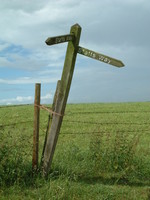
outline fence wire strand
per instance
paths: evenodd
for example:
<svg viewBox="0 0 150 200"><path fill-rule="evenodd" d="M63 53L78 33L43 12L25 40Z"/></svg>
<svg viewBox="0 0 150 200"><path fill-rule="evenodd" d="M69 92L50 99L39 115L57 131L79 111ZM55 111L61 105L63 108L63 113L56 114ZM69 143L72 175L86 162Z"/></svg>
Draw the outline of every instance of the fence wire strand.
<svg viewBox="0 0 150 200"><path fill-rule="evenodd" d="M93 114L93 112L89 112L84 111L74 112L71 111L66 113L63 122L63 124L68 124L68 123L72 124L76 124L87 125L87 124L99 127L100 126L107 125L105 126L121 125L130 126L134 125L139 126L149 126L150 123L146 122L108 122L104 122L90 121L86 120L82 121L69 119L71 116L78 115L88 115ZM129 111L125 111L121 110L123 111L115 111L109 112L105 111L98 112L100 111L94 111L94 115L95 114L119 114L142 113L150 113L150 111L141 110L133 111L134 110ZM6 124L0 124L0 128L15 126L23 124L33 123L33 120L25 120L27 121L23 121ZM116 127L116 133L117 131L121 133L126 132L146 132L150 131L149 129L139 129L139 128L135 130L118 130ZM25 106L29 106L33 107L35 105L15 105L13 106L0 106L0 110L2 108L13 108ZM45 132L47 125L45 126L42 121L44 120L41 120L40 125L40 130L43 132ZM75 133L67 133L69 132L64 133L64 131L61 131L62 134L89 134L88 131L86 131L82 133L79 131ZM93 133L104 133L107 131L103 131L96 131ZM46 121L47 123L47 119L46 117ZM114 129L113 131L110 132L114 132Z"/></svg>

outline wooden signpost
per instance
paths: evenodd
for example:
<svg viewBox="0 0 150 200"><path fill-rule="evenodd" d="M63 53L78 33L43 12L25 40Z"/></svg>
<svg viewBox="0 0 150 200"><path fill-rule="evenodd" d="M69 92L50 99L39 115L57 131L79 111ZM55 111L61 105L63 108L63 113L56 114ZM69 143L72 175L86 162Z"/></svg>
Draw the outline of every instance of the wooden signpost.
<svg viewBox="0 0 150 200"><path fill-rule="evenodd" d="M53 111L53 116L50 128L49 128L46 139L43 153L42 164L42 172L45 177L49 172L57 141L62 122L68 97L71 84L73 75L74 69L77 53L87 56L106 63L109 64L113 65L117 67L123 67L124 65L121 61L104 55L87 49L79 46L80 37L81 31L81 27L77 24L76 24L71 27L70 34L49 38L46 40L46 44L49 45L60 44L58 43L68 42L68 45L65 59L64 66L61 79L58 83L54 102Z"/></svg>

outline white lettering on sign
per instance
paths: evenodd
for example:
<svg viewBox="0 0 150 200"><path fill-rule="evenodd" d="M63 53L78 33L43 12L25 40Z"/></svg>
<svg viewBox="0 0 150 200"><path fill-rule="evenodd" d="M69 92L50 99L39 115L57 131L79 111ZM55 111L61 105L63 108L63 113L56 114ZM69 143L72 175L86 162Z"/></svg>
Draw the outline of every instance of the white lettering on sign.
<svg viewBox="0 0 150 200"><path fill-rule="evenodd" d="M72 40L72 36L67 36L66 39L67 41L71 41Z"/></svg>
<svg viewBox="0 0 150 200"><path fill-rule="evenodd" d="M65 42L65 37L59 37L55 39L55 43L57 43L55 44Z"/></svg>
<svg viewBox="0 0 150 200"><path fill-rule="evenodd" d="M47 45L50 45L62 43L66 42L73 41L75 37L73 36L75 35L60 35L62 36L53 37L49 38L45 41Z"/></svg>
<svg viewBox="0 0 150 200"><path fill-rule="evenodd" d="M98 58L99 60L105 62L109 64L111 61L111 60L106 57L100 55Z"/></svg>
<svg viewBox="0 0 150 200"><path fill-rule="evenodd" d="M79 47L78 52L79 53L92 58L102 61L106 63L110 64L111 60L108 58L102 55L92 51L86 49L81 47Z"/></svg>
<svg viewBox="0 0 150 200"><path fill-rule="evenodd" d="M55 40L55 42L56 44L65 42L70 41L72 40L72 36L66 36L68 37L63 36L61 37L57 37Z"/></svg>

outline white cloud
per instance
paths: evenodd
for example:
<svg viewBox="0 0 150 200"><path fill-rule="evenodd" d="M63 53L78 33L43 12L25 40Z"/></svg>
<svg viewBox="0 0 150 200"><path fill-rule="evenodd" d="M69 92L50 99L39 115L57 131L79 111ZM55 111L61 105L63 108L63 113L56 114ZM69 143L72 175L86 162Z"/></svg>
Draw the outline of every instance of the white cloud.
<svg viewBox="0 0 150 200"><path fill-rule="evenodd" d="M53 98L52 97L51 93L50 93L46 94L46 95L41 97L42 102L44 100L46 100Z"/></svg>
<svg viewBox="0 0 150 200"><path fill-rule="evenodd" d="M23 84L28 84L43 83L56 83L58 79L58 78L42 77L37 78L27 77L19 77L21 78L13 79L0 79L0 83L3 84L20 84L18 85Z"/></svg>
<svg viewBox="0 0 150 200"><path fill-rule="evenodd" d="M64 48L67 46L63 45L53 46L53 48L48 47L43 41L44 47L43 49L39 49L33 50L29 48L25 48L21 45L15 45L10 43L10 44L4 42L1 44L0 42L0 67L6 67L18 69L22 69L28 71L36 71L40 70L45 71L46 67L50 67L53 66L58 67L56 66L62 67L63 65L65 54Z"/></svg>
<svg viewBox="0 0 150 200"><path fill-rule="evenodd" d="M2 99L0 99L0 104L4 104L8 105L22 103L26 102L30 102L33 101L33 97L31 96L24 97L22 96L17 96L16 98Z"/></svg>
<svg viewBox="0 0 150 200"><path fill-rule="evenodd" d="M0 104L5 105L21 104L23 104L30 103L30 104L34 102L34 97L32 96L18 96L14 98L2 99L0 99ZM46 103L47 101L52 99L52 95L53 94L49 93L43 96L41 96L41 103Z"/></svg>
<svg viewBox="0 0 150 200"><path fill-rule="evenodd" d="M26 97L17 96L16 101L21 102L25 101L29 101L33 100L33 97L30 96Z"/></svg>
<svg viewBox="0 0 150 200"><path fill-rule="evenodd" d="M68 21L68 16L71 16L77 12L73 12L74 6L80 4L73 1L65 1L59 0L53 1L49 1L42 3L39 1L32 0L24 2L22 2L19 0L8 2L10 1L4 0L6 1L0 1L1 6L0 13L0 19L1 34L0 38L4 41L10 42L11 43L20 44L27 48L37 49L37 48L41 49L44 42L47 38L46 37L51 35L58 34L63 31L69 31L69 27L64 22Z"/></svg>
<svg viewBox="0 0 150 200"><path fill-rule="evenodd" d="M4 57L0 57L0 67L10 66L8 65L12 64Z"/></svg>
<svg viewBox="0 0 150 200"><path fill-rule="evenodd" d="M47 95L41 96L41 104L49 104L51 102L53 95L50 93L45 94Z"/></svg>
<svg viewBox="0 0 150 200"><path fill-rule="evenodd" d="M0 45L0 51L1 51L7 48L8 46L9 48L9 44L5 42L6 43L1 42Z"/></svg>

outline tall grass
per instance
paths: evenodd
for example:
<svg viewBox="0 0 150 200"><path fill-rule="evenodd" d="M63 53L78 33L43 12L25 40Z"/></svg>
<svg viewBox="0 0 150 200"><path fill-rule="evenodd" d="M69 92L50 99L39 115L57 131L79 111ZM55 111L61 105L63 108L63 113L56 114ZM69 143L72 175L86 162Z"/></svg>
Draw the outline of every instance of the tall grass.
<svg viewBox="0 0 150 200"><path fill-rule="evenodd" d="M31 178L31 158L30 153L26 150L33 145L29 142L27 142L26 136L21 134L16 134L19 136L17 137L9 131L0 131L0 136L1 134L0 141L0 185L5 185L9 186L15 184L27 184L30 182Z"/></svg>
<svg viewBox="0 0 150 200"><path fill-rule="evenodd" d="M129 175L133 173L137 168L140 169L142 168L142 163L136 154L136 151L139 139L139 135L130 137L129 138L128 134L122 134L116 133L115 137L110 134L101 134L91 137L89 145L86 150L83 151L78 145L74 144L70 144L61 147L63 148L56 154L53 168L54 168L52 175L56 176L56 174L63 174L67 175L71 178L75 179L79 176L89 177L93 176L95 177L102 176L117 177L118 179L129 178ZM10 185L21 182L23 180L24 183L32 179L31 166L31 152L27 152L27 147L32 145L28 143L26 138L21 136L21 137L14 138L9 132L5 132L5 135L1 133L1 140L4 139L0 143L0 162L1 160L0 171L1 176L0 179L0 184L4 183ZM134 174L134 177L138 176Z"/></svg>
<svg viewBox="0 0 150 200"><path fill-rule="evenodd" d="M116 177L116 183L120 180L126 180L130 179L131 180L130 174L131 174L136 170L138 161L139 159L136 154L136 150L138 145L139 137L139 135L135 135L129 136L129 134L124 133L120 133L116 132L115 136L112 136L108 133L103 134L103 133L98 136L92 138L90 145L90 150L91 158L93 161L93 171L96 176L102 176L104 173L106 177L107 176Z"/></svg>

